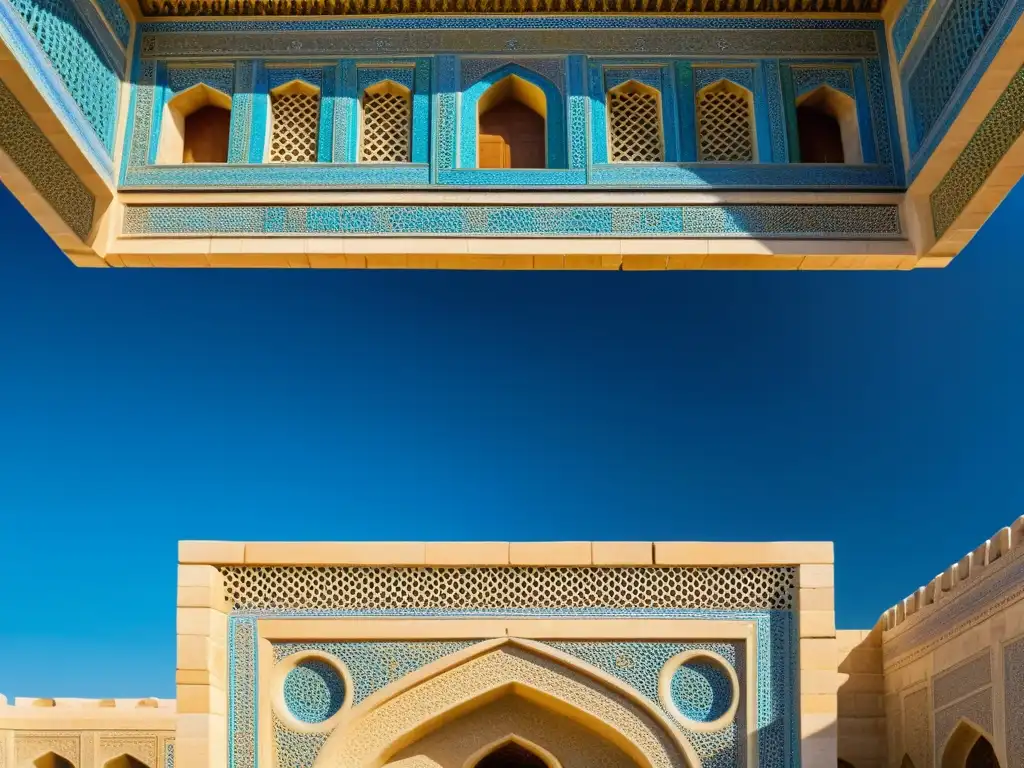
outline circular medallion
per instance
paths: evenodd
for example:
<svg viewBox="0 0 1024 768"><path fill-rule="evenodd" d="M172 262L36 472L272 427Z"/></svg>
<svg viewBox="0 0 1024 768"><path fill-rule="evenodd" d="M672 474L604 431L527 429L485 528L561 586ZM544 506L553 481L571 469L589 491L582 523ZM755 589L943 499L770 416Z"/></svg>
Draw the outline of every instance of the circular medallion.
<svg viewBox="0 0 1024 768"><path fill-rule="evenodd" d="M285 676L283 687L284 701L289 713L298 721L309 724L317 724L325 722L340 711L345 702L345 681L340 671L326 660L318 658L308 658L298 662Z"/></svg>
<svg viewBox="0 0 1024 768"><path fill-rule="evenodd" d="M693 730L704 731L720 730L733 721L738 705L738 679L735 672L725 659L718 654L709 651L695 650L679 654L669 661L662 670L659 683L659 694L665 707L682 723Z"/></svg>

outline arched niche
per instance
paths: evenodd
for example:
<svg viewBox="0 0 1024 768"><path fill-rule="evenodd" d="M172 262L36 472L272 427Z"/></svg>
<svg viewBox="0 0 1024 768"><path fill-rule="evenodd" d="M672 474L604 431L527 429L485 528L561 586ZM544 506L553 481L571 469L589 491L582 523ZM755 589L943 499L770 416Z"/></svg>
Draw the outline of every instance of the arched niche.
<svg viewBox="0 0 1024 768"><path fill-rule="evenodd" d="M199 163L227 163L230 136L231 96L202 82L179 93L168 101L163 112L157 158L159 164Z"/></svg>
<svg viewBox="0 0 1024 768"><path fill-rule="evenodd" d="M837 768L855 768L853 764L841 758L837 759Z"/></svg>
<svg viewBox="0 0 1024 768"><path fill-rule="evenodd" d="M915 764L908 754L904 754L903 759L902 757L900 768L916 768Z"/></svg>
<svg viewBox="0 0 1024 768"><path fill-rule="evenodd" d="M364 766L465 765L471 752L455 756L431 752L431 735L446 729L463 729L457 734L450 730L437 739L440 749L461 739L472 739L475 752L514 733L557 756L565 768L572 753L563 742L565 733L580 731L620 758L608 764L621 768L700 768L700 760L684 735L659 708L616 679L557 650L528 640L509 639L482 642L395 682L354 708L349 718L330 735L319 754L313 768L360 768ZM526 732L519 725L558 720L548 731ZM599 758L582 766L608 762ZM526 710L529 716L511 716Z"/></svg>
<svg viewBox="0 0 1024 768"><path fill-rule="evenodd" d="M660 92L652 87L634 80L629 80L609 90L607 96L607 104L609 135L609 157L612 162L660 162L664 160L664 146L661 97Z"/></svg>
<svg viewBox="0 0 1024 768"><path fill-rule="evenodd" d="M961 720L948 739L942 752L941 768L1001 768L989 735L976 725L966 720Z"/></svg>
<svg viewBox="0 0 1024 768"><path fill-rule="evenodd" d="M562 768L561 764L552 753L530 740L515 734L511 734L486 745L471 756L465 763L464 768Z"/></svg>
<svg viewBox="0 0 1024 768"><path fill-rule="evenodd" d="M136 758L126 753L113 758L107 761L102 768L151 768L147 764Z"/></svg>
<svg viewBox="0 0 1024 768"><path fill-rule="evenodd" d="M408 88L392 80L383 80L366 88L363 92L360 103L361 111L359 153L359 162L409 162L411 155L412 94Z"/></svg>
<svg viewBox="0 0 1024 768"><path fill-rule="evenodd" d="M855 100L848 95L826 85L822 85L797 99L796 112L801 163L834 163L859 164L864 162Z"/></svg>
<svg viewBox="0 0 1024 768"><path fill-rule="evenodd" d="M488 88L479 99L477 106L478 141L477 162L479 168L543 169L547 167L547 101L543 89L515 74L508 74Z"/></svg>
<svg viewBox="0 0 1024 768"><path fill-rule="evenodd" d="M698 157L701 162L756 162L757 150L754 117L753 94L743 86L726 79L722 79L708 85L697 93Z"/></svg>
<svg viewBox="0 0 1024 768"><path fill-rule="evenodd" d="M320 89L304 81L295 79L270 90L270 119L268 123L267 159L271 162L308 163L317 162L320 106Z"/></svg>
<svg viewBox="0 0 1024 768"><path fill-rule="evenodd" d="M74 764L66 758L52 751L44 754L34 760L32 764L35 768L75 768Z"/></svg>

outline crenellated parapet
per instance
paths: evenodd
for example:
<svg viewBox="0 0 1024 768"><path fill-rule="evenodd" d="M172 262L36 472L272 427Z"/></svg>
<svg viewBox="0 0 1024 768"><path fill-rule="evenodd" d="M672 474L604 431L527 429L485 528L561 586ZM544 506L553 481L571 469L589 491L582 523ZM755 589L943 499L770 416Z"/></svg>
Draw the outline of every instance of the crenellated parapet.
<svg viewBox="0 0 1024 768"><path fill-rule="evenodd" d="M0 766L7 768L38 768L43 765L52 768L174 768L174 740L177 717L175 700L148 698L141 699L15 698L12 703L0 695Z"/></svg>
<svg viewBox="0 0 1024 768"><path fill-rule="evenodd" d="M1008 565L1011 560L1024 557L1024 515L1009 527L1005 527L904 599L887 610L882 617L885 632L895 631L909 619L918 616L918 620L938 610L966 592L982 585L988 585L988 578Z"/></svg>

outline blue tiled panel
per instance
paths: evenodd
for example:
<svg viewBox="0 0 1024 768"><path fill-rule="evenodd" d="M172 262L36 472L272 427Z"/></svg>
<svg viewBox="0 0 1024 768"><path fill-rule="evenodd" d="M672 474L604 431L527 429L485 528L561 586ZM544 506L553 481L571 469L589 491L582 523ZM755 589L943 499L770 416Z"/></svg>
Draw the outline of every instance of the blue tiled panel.
<svg viewBox="0 0 1024 768"><path fill-rule="evenodd" d="M908 0L900 12L892 27L892 43L897 61L902 61L913 37L924 15L930 4L931 0Z"/></svg>
<svg viewBox="0 0 1024 768"><path fill-rule="evenodd" d="M121 45L127 47L130 35L130 22L118 0L94 0L97 4Z"/></svg>
<svg viewBox="0 0 1024 768"><path fill-rule="evenodd" d="M14 12L41 50L105 150L108 161L112 153L121 75L124 64L124 54L96 14L95 6L76 0L0 0L0 22Z"/></svg>
<svg viewBox="0 0 1024 768"><path fill-rule="evenodd" d="M773 237L900 237L901 231L898 210L895 205L816 205L746 204L738 205L632 206L573 205L517 206L482 205L474 206L400 206L376 205L316 206L127 206L124 219L124 235L291 234L398 235L522 236L717 237L754 236Z"/></svg>

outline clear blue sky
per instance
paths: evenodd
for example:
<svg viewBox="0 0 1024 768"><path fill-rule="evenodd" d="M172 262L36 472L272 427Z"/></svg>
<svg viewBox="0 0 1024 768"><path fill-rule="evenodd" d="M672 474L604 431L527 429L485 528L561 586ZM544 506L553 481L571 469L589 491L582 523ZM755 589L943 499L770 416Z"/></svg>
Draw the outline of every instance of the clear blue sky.
<svg viewBox="0 0 1024 768"><path fill-rule="evenodd" d="M839 626L870 627L882 611L1024 511L1024 251L1014 225L1024 217L1024 193L1017 191L951 268L900 273L700 273L76 270L7 193L0 189L0 398L0 540L0 691L10 696L174 696L175 543L180 539L467 540L631 539L736 540L826 539L836 541Z"/></svg>

